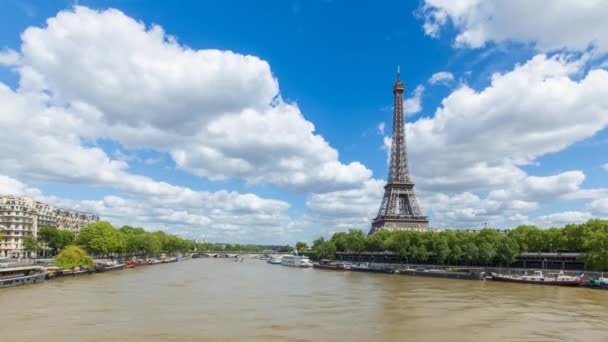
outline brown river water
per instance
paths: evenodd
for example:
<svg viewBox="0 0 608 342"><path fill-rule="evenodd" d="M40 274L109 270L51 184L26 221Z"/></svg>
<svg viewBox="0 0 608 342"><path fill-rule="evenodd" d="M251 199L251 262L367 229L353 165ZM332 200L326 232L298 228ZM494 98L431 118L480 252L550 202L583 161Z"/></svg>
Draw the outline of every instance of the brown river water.
<svg viewBox="0 0 608 342"><path fill-rule="evenodd" d="M544 341L608 341L608 291L492 282L409 277L401 275L376 274L291 268L255 260L240 262L212 259L193 259L184 262L143 267L74 278L66 278L21 287L0 289L0 341L196 341L205 340L274 341Z"/></svg>

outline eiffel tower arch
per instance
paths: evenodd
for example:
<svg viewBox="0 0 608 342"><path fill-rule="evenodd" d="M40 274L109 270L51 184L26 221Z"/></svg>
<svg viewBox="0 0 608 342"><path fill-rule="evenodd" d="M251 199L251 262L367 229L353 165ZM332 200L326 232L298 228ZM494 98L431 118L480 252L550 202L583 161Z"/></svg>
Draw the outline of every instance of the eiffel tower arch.
<svg viewBox="0 0 608 342"><path fill-rule="evenodd" d="M372 226L369 232L371 234L380 229L395 230L415 230L424 231L428 230L428 218L423 215L417 201L414 189L414 183L410 177L409 172L406 143L405 126L403 108L403 95L405 88L404 84L400 79L399 70L398 68L397 79L393 87L394 103L392 140L388 180L385 189L384 195L377 216L372 222Z"/></svg>

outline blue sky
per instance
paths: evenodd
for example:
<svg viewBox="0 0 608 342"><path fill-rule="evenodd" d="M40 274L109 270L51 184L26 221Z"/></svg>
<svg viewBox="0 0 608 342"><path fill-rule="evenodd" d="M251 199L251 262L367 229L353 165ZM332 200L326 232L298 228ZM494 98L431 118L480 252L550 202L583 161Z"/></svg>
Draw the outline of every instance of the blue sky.
<svg viewBox="0 0 608 342"><path fill-rule="evenodd" d="M293 242L351 228L366 230L378 207L387 170L387 140L391 135L392 89L398 64L405 84L410 162L422 206L434 226L448 228L491 226L508 227L528 223L546 227L608 216L607 116L606 28L590 23L608 12L606 5L589 8L539 2L462 2L460 6L440 0L419 1L357 2L329 1L207 2L89 1L5 1L0 12L0 82L4 85L0 127L8 134L0 138L2 145L11 146L0 160L0 191L32 196L57 205L96 212L117 225L129 223L152 229L164 229L189 237L264 243ZM569 31L554 23L572 21Z"/></svg>

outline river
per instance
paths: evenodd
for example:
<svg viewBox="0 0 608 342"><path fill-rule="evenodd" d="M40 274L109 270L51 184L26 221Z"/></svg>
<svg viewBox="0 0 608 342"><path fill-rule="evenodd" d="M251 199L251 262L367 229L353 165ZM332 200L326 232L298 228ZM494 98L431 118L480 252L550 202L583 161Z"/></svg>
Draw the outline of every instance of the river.
<svg viewBox="0 0 608 342"><path fill-rule="evenodd" d="M225 340L269 341L276 340L313 341L494 341L608 341L608 291L491 282L409 277L401 275L375 274L291 268L255 260L240 262L212 259L193 259L180 263L166 264L73 278L65 278L28 286L0 289L0 341L180 341Z"/></svg>

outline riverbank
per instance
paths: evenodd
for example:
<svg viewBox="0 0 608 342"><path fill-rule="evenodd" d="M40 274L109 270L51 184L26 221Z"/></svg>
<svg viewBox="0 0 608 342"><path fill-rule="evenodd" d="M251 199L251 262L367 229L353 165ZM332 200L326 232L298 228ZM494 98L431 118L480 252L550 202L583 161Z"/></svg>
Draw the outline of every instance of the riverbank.
<svg viewBox="0 0 608 342"><path fill-rule="evenodd" d="M73 277L123 270L128 268L142 267L184 261L192 258L189 256L186 257L179 256L175 257L166 257L158 259L153 258L147 259L128 260L118 259L95 259L95 266L93 267L66 269L56 266L49 262L45 264L26 262L20 262L10 266L10 267L0 267L0 273L6 273L7 275L0 278L2 287L10 287L34 284L39 284L49 280L67 277ZM45 275L35 281L24 281L25 278L32 277L32 274Z"/></svg>
<svg viewBox="0 0 608 342"><path fill-rule="evenodd" d="M483 267L449 266L443 266L420 264L401 265L390 263L365 263L361 264L351 263L343 263L351 267L336 269L336 271L349 271L374 273L395 274L410 276L440 278L466 280L491 280L494 273L499 274L532 274L536 271L544 272L544 274L556 274L561 272L565 275L578 276L581 272L567 271L563 271L559 269L530 269L508 268ZM603 273L595 272L585 273L585 281L578 287L585 287L597 289L606 289L606 287L598 286L593 280L604 276Z"/></svg>

